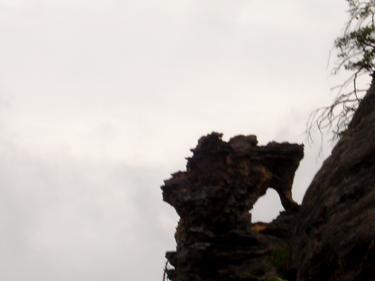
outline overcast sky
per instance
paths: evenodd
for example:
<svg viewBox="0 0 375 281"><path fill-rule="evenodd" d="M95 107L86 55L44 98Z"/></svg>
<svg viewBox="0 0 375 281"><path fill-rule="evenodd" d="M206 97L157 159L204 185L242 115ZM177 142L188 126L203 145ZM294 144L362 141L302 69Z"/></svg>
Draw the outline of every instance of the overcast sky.
<svg viewBox="0 0 375 281"><path fill-rule="evenodd" d="M343 31L347 8L345 0L179 0L136 0L0 0L0 281L84 281L161 280L166 251L175 249L174 232L178 219L173 208L162 201L160 186L174 172L185 169L186 160L200 136L214 131L223 132L225 141L236 134L256 134L262 146L273 140L305 143L305 158L297 172L293 193L296 201L301 202L305 191L323 160L318 158L319 138L316 134L316 145L309 147L303 134L310 111L331 102L330 89L345 77L331 77L327 63L334 39ZM271 190L254 208L253 220L271 221L282 208L276 193Z"/></svg>

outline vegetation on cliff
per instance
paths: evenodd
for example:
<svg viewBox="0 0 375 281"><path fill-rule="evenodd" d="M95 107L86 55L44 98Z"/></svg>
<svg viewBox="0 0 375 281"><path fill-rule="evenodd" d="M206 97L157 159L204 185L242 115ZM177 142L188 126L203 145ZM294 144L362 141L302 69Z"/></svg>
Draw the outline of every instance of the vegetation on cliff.
<svg viewBox="0 0 375 281"><path fill-rule="evenodd" d="M367 90L367 86L363 86L363 82L358 81L359 78L364 76L366 78L373 75L375 68L375 0L369 0L363 1L359 0L347 0L349 7L349 19L345 26L343 34L334 41L334 48L337 53L337 58L336 65L333 69L333 74L337 74L341 69L352 72L349 78L340 85L333 88L333 90L338 90L338 94L331 105L319 108L312 113L307 125L307 133L311 138L311 133L317 129L322 133L332 130L334 134L333 140L337 141L347 129L349 124L361 101ZM352 89L347 92L345 88L351 84Z"/></svg>

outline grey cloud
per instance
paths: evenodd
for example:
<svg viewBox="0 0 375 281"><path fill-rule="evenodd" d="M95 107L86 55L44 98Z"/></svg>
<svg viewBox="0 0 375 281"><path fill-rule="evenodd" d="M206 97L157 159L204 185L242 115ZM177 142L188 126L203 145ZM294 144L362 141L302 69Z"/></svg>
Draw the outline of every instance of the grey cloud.
<svg viewBox="0 0 375 281"><path fill-rule="evenodd" d="M13 280L43 280L48 277L57 280L65 280L69 277L73 280L85 280L89 277L99 281L106 276L119 275L113 280L122 280L132 275L145 278L152 278L158 268L162 268L164 246L169 238L173 238L173 230L160 228L162 218L161 197L158 187L161 180L158 175L161 169L153 167L132 167L126 164L106 163L91 161L79 161L72 159L42 159L21 154L2 158L1 180L1 219L3 230L1 234L1 252L7 255L2 256L3 264L2 279ZM139 273L134 270L139 262L152 264L150 272ZM159 259L159 264L153 260ZM89 273L95 268L95 273Z"/></svg>
<svg viewBox="0 0 375 281"><path fill-rule="evenodd" d="M0 101L0 280L157 280L161 278L165 251L175 248L173 234L178 218L172 207L162 202L160 186L170 173L185 169L186 160L200 136L215 130L224 133L225 140L236 134L256 134L262 145L273 139L280 141L304 141L300 135L310 111L328 101L325 97L332 85L326 79L325 67L332 42L344 19L336 10L341 4L319 0L312 4L294 0L262 2L256 1L122 1L34 1L0 1L0 95L6 102ZM297 174L295 196L300 201L308 181L317 167L314 149L306 148L306 156ZM271 219L279 210L267 207L274 198L271 191L253 219Z"/></svg>

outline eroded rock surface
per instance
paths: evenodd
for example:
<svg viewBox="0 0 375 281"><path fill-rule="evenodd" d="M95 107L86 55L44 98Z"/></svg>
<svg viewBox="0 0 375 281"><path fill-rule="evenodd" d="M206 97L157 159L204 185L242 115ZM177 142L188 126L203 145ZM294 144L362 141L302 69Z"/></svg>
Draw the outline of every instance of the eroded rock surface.
<svg viewBox="0 0 375 281"><path fill-rule="evenodd" d="M192 149L193 155L188 161L186 172L176 172L162 187L164 200L175 208L180 217L175 237L177 242L177 252L167 252L167 258L175 269L167 271L169 278L174 281L201 280L262 280L269 277L282 275L286 266L280 266L287 260L290 232L295 222L296 212L300 206L293 201L291 190L295 172L303 155L303 145L271 142L266 146L257 146L256 136L237 136L226 142L221 139L222 134L213 133L200 139L196 148ZM268 187L274 188L279 194L282 204L287 212L283 212L278 219L269 224L257 225L251 223L251 216L249 212L259 197L265 194Z"/></svg>
<svg viewBox="0 0 375 281"><path fill-rule="evenodd" d="M202 280L267 280L310 281L375 281L375 83L373 78L372 85L358 108L348 129L325 162L308 189L298 213L298 206L291 197L291 189L294 173L303 155L303 147L295 144L285 144L271 143L266 146L257 146L256 136L238 136L232 139L228 143L221 140L221 135L216 133L203 137L193 151L193 157L188 159L187 172L177 172L162 188L164 200L174 206L181 218L176 233L177 251L167 253L167 258L176 269L168 270L168 275L173 281ZM270 223L251 223L249 211L258 198L263 195L268 187L274 187L279 194L283 205L287 212L282 212L278 218Z"/></svg>
<svg viewBox="0 0 375 281"><path fill-rule="evenodd" d="M305 195L299 214L295 232L291 245L291 268L288 275L290 281L315 280L329 281L342 280L358 281L375 280L375 85L373 80L372 85L361 103L352 120L347 131L333 150L331 155L324 163L322 167L313 180Z"/></svg>

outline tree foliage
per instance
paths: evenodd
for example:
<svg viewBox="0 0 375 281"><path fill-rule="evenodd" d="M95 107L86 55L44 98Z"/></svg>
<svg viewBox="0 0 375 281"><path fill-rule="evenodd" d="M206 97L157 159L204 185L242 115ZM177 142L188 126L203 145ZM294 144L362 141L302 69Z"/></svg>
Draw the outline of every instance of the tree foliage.
<svg viewBox="0 0 375 281"><path fill-rule="evenodd" d="M342 69L352 72L352 75L342 84L332 89L339 91L334 101L331 105L317 109L311 115L307 125L307 133L310 138L313 131L317 128L323 134L323 130L334 131L334 136L333 141L336 141L346 131L347 127L359 105L366 90L358 88L357 83L360 76L368 74L373 75L375 68L375 24L374 20L375 14L375 0L347 0L349 7L349 19L345 26L343 35L335 40L333 49L337 51L337 63L333 70L333 74L337 74ZM347 92L343 91L351 84L353 88Z"/></svg>

